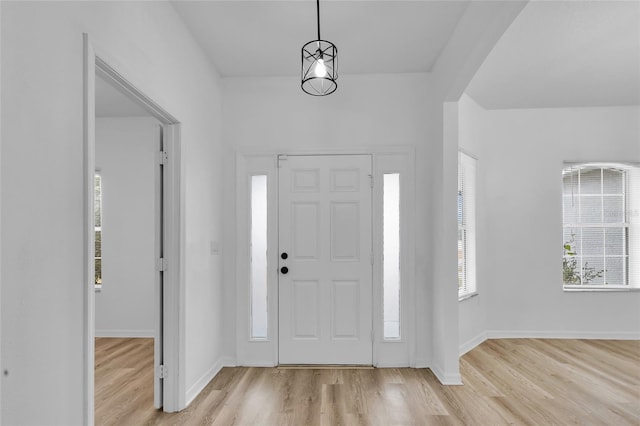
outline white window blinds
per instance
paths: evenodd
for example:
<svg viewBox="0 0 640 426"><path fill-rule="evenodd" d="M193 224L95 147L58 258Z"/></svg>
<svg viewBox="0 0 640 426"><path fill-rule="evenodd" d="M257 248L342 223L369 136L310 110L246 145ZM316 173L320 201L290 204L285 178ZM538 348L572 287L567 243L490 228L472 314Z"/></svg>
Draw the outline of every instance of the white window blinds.
<svg viewBox="0 0 640 426"><path fill-rule="evenodd" d="M638 286L640 273L640 242L639 223L640 201L640 170L637 166L606 163L600 164L566 164L563 170L563 281L565 288L614 287Z"/></svg>
<svg viewBox="0 0 640 426"><path fill-rule="evenodd" d="M96 173L94 177L94 242L95 246L94 257L94 283L97 287L102 285L102 222L103 217L102 204L102 179L100 174Z"/></svg>
<svg viewBox="0 0 640 426"><path fill-rule="evenodd" d="M476 160L460 151L458 154L458 191L457 198L458 210L457 214L458 220L458 292L460 298L472 294L476 292L476 182Z"/></svg>

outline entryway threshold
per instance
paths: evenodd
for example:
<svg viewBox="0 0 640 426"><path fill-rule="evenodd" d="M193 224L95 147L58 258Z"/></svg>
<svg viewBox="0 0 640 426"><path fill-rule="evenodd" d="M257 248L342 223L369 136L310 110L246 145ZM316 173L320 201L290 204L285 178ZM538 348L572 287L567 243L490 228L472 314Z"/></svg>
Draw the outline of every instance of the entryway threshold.
<svg viewBox="0 0 640 426"><path fill-rule="evenodd" d="M322 364L282 364L277 366L278 369L327 369L325 370L334 369L348 370L357 369L374 369L375 367L368 365L352 365L338 364L334 365Z"/></svg>

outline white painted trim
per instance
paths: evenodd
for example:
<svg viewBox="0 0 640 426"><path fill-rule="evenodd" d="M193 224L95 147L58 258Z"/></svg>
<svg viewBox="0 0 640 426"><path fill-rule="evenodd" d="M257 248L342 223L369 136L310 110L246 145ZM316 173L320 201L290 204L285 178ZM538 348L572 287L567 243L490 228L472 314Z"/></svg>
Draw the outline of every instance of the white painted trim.
<svg viewBox="0 0 640 426"><path fill-rule="evenodd" d="M186 325L185 268L185 220L183 195L185 182L181 154L181 127L179 123L166 123L163 127L163 149L168 153L169 161L164 170L164 258L168 261L163 280L163 363L169 372L163 383L163 411L168 412L175 412L186 408L186 367L185 362L186 340Z"/></svg>
<svg viewBox="0 0 640 426"><path fill-rule="evenodd" d="M481 333L464 343L460 345L460 356L464 355L483 343L488 340L513 339L575 339L598 340L640 340L640 333L630 332L592 332L538 331L517 331L494 330Z"/></svg>
<svg viewBox="0 0 640 426"><path fill-rule="evenodd" d="M155 338L155 330L141 330L113 329L99 330L95 329L95 337L122 338Z"/></svg>
<svg viewBox="0 0 640 426"><path fill-rule="evenodd" d="M184 269L185 261L184 202L181 195L184 191L184 169L181 164L180 124L177 119L139 90L137 85L128 80L111 65L117 62L113 60L106 61L107 54L96 49L88 34L83 33L83 187L83 302L83 424L94 424L94 350L95 328L95 289L93 281L94 237L93 210L93 176L95 172L95 78L97 73L145 109L164 125L164 143L171 160L165 170L164 216L165 220L165 257L169 265L164 278L165 288L163 302L163 364L167 367L168 375L164 380L164 411L171 412L185 408L185 296L185 280Z"/></svg>
<svg viewBox="0 0 640 426"><path fill-rule="evenodd" d="M402 303L403 339L397 342L382 342L382 313L377 311L374 303L373 317L376 340L374 344L374 366L388 366L416 367L415 354L415 301L415 237L411 230L415 228L415 146L375 147L300 149L245 149L236 152L236 250L235 254L236 286L236 361L238 365L249 366L271 367L278 364L277 305L277 260L270 262L269 275L269 321L268 340L250 341L248 337L248 261L248 237L247 232L249 197L248 175L265 172L270 178L268 201L270 211L269 252L277 254L277 215L272 226L273 213L277 213L277 158L278 154L297 155L372 155L374 180L376 188L381 188L382 172L402 172L402 219L405 224L401 227L402 237L402 280L408 284L403 288ZM382 249L374 244L374 257L378 264L382 258ZM374 193L374 204L377 193L381 203L381 191L376 189ZM381 357L377 355L381 350L388 354Z"/></svg>
<svg viewBox="0 0 640 426"><path fill-rule="evenodd" d="M420 369L430 368L431 363L430 362L429 360L422 358L416 358L415 361L413 368Z"/></svg>
<svg viewBox="0 0 640 426"><path fill-rule="evenodd" d="M439 367L435 366L430 367L431 370L442 385L448 386L455 385L463 385L462 379L460 374L445 374Z"/></svg>
<svg viewBox="0 0 640 426"><path fill-rule="evenodd" d="M94 424L94 397L95 339L94 335L95 322L94 255L94 222L93 207L94 189L92 184L95 168L95 52L88 34L84 33L83 38L83 195L83 278L82 282L83 304L83 424L88 425Z"/></svg>
<svg viewBox="0 0 640 426"><path fill-rule="evenodd" d="M415 205L415 178L414 167L415 152L409 147L408 151L391 153L373 153L374 164L373 171L374 179L373 202L373 247L375 259L373 273L373 295L374 349L374 366L379 367L389 366L410 367L415 366L415 281L414 277L415 267ZM401 281L400 302L401 339L396 340L384 340L383 307L383 191L384 177L385 173L400 173L400 277Z"/></svg>
<svg viewBox="0 0 640 426"><path fill-rule="evenodd" d="M236 250L235 254L236 282L235 290L236 294L236 364L244 366L272 366L277 365L278 359L278 294L277 290L278 270L277 213L277 155L257 155L245 156L241 154L236 154ZM268 295L268 327L266 340L250 340L250 288L249 277L250 211L250 186L251 182L249 177L257 174L266 174L267 178L268 254L269 252L267 277Z"/></svg>
<svg viewBox="0 0 640 426"><path fill-rule="evenodd" d="M486 333L486 339L513 339L528 338L551 339L585 339L608 340L640 340L640 332L619 332L615 331L605 332L576 331L524 330L514 331L516 330L488 330Z"/></svg>
<svg viewBox="0 0 640 426"><path fill-rule="evenodd" d="M410 145L400 145L396 146L373 146L323 148L304 148L252 149L250 148L237 150L237 153L245 158L275 156L282 154L291 155L360 155L383 154L406 154L415 156L415 147Z"/></svg>
<svg viewBox="0 0 640 426"><path fill-rule="evenodd" d="M186 395L186 405L188 406L216 376L220 372L222 368L231 366L233 365L229 365L229 359L225 358L221 358L216 362L215 362L211 368L207 371L187 390Z"/></svg>
<svg viewBox="0 0 640 426"><path fill-rule="evenodd" d="M459 356L462 356L481 344L487 340L487 332L483 332L464 343L460 345L459 352Z"/></svg>
<svg viewBox="0 0 640 426"><path fill-rule="evenodd" d="M221 358L206 372L187 390L186 395L186 405L188 406L217 375L223 367L235 367L235 364L231 358L224 357Z"/></svg>

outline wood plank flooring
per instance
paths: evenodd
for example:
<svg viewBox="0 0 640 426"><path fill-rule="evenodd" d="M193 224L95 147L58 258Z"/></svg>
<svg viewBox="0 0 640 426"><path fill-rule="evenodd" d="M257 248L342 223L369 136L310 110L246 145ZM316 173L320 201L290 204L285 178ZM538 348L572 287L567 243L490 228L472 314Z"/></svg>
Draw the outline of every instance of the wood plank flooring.
<svg viewBox="0 0 640 426"><path fill-rule="evenodd" d="M640 341L525 339L488 340L461 358L461 372L465 386L441 386L429 369L316 369L224 368L187 409L179 413L164 413L153 409L153 339L100 339L96 340L96 425L439 425L561 425L570 424L593 425L640 425Z"/></svg>

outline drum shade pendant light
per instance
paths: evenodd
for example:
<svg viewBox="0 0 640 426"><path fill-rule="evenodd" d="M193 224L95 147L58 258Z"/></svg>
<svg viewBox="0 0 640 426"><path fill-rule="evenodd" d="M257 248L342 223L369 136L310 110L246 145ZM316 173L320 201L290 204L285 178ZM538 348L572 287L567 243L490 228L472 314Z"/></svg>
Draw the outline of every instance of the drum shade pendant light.
<svg viewBox="0 0 640 426"><path fill-rule="evenodd" d="M324 96L333 93L337 88L337 48L333 43L321 39L320 32L320 15L319 0L316 0L317 6L317 39L306 43L302 48L302 80L301 84L302 90L308 94L315 96Z"/></svg>

